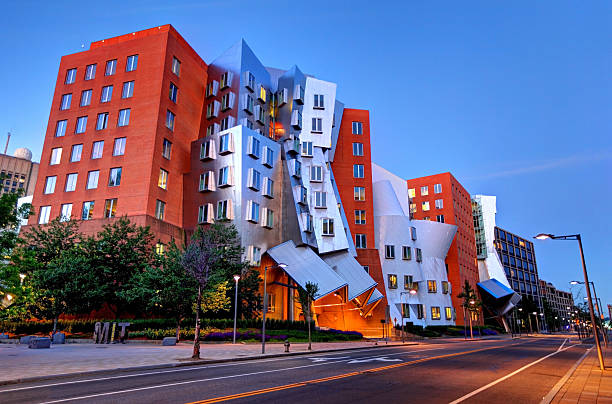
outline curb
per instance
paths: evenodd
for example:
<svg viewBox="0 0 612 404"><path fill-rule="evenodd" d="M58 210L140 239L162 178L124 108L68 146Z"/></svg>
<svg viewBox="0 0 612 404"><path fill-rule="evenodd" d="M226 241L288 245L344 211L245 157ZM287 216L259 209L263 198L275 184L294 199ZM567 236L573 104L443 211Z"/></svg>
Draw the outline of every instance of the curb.
<svg viewBox="0 0 612 404"><path fill-rule="evenodd" d="M128 372L132 371L162 369L175 368L193 366L203 366L213 364L235 362L244 362L264 359L281 357L310 355L323 353L349 351L388 347L419 345L415 342L409 342L405 343L400 343L368 346L362 347L315 350L307 352L299 352L249 356L248 357L204 360L161 364L107 369L69 373L56 374L50 375L21 378L9 380L0 380L0 386L10 385L23 383L62 379L76 377L102 375L117 372Z"/></svg>

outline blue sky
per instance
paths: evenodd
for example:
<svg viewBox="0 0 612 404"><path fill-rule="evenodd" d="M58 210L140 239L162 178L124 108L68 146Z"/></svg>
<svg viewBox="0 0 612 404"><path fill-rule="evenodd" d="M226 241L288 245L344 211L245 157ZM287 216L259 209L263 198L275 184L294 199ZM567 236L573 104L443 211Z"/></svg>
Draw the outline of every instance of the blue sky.
<svg viewBox="0 0 612 404"><path fill-rule="evenodd" d="M350 107L371 110L373 160L407 179L451 170L469 192L498 196L498 225L525 237L544 231L558 234L582 233L588 268L604 304L612 303L610 229L612 201L612 45L612 4L601 1L426 2L406 1L374 3L360 0L291 2L221 0L198 2L137 1L125 2L106 1L103 6L85 9L82 2L9 2L4 6L3 33L0 39L4 62L0 64L5 96L0 99L0 144L3 148L7 132L13 132L9 153L23 145L33 150L36 160L40 157L60 56L85 49L94 41L171 22L207 63L243 36L265 65L287 68L296 63L303 71L339 84L338 97ZM535 242L540 276L569 291L569 281L581 277L577 245L573 242ZM574 286L571 291L583 298L584 290Z"/></svg>

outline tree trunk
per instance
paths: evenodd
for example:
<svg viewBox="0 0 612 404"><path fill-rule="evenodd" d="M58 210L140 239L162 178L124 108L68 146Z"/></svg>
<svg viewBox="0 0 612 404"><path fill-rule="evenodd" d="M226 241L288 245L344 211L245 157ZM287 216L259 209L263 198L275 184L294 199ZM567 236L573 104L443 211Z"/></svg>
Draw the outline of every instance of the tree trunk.
<svg viewBox="0 0 612 404"><path fill-rule="evenodd" d="M194 343L192 359L200 359L200 318L201 296L201 286L198 286L197 308L196 309L196 326L195 330Z"/></svg>
<svg viewBox="0 0 612 404"><path fill-rule="evenodd" d="M308 323L308 350L311 350L311 319L312 315L311 314L310 300L309 298L308 317L307 319Z"/></svg>
<svg viewBox="0 0 612 404"><path fill-rule="evenodd" d="M470 334L472 340L473 338L473 333L472 320L471 311L469 311L469 318L470 330Z"/></svg>
<svg viewBox="0 0 612 404"><path fill-rule="evenodd" d="M181 319L179 316L176 321L176 337L178 343L180 338L180 333Z"/></svg>
<svg viewBox="0 0 612 404"><path fill-rule="evenodd" d="M57 333L57 328L58 318L59 317L55 316L53 322L53 326L52 335L55 335L56 331Z"/></svg>

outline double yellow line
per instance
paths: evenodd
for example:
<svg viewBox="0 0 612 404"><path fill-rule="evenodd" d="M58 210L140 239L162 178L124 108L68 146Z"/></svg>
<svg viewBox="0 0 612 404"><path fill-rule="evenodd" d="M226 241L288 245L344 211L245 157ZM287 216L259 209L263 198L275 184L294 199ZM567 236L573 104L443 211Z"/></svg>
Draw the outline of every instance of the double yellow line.
<svg viewBox="0 0 612 404"><path fill-rule="evenodd" d="M191 404L205 404L214 403L248 397L279 391L306 386L306 385L322 383L330 381L337 380L368 373L373 373L415 364L433 360L458 356L506 347L504 346L491 347L460 352L429 357L376 368L352 372L324 378L314 379L306 381L252 391L219 397L188 403ZM519 344L512 344L506 346L513 346Z"/></svg>

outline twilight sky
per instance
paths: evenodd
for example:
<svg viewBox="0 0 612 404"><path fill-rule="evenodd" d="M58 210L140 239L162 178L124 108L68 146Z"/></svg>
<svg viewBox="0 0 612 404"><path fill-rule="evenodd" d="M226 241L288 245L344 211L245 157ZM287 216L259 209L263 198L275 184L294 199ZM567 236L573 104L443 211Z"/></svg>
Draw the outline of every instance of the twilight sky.
<svg viewBox="0 0 612 404"><path fill-rule="evenodd" d="M82 2L8 2L3 9L3 32L0 41L4 61L0 66L5 97L0 99L0 144L3 149L7 131L13 134L8 153L21 146L31 148L37 161L40 157L60 56L87 49L93 41L169 23L179 31L207 63L243 37L265 65L286 69L295 63L305 72L338 83L338 97L349 107L371 110L373 161L406 178L451 171L470 193L497 195L499 226L526 237L542 232L560 234L582 233L589 273L605 306L612 303L612 252L610 232L612 200L612 3L603 1L422 2L404 1L373 3L369 1L302 1L220 0L216 1L108 1L86 10ZM577 303L583 301L584 289L567 283L573 279L582 279L577 244L569 241L535 241L540 277L554 283L558 288L573 291Z"/></svg>

